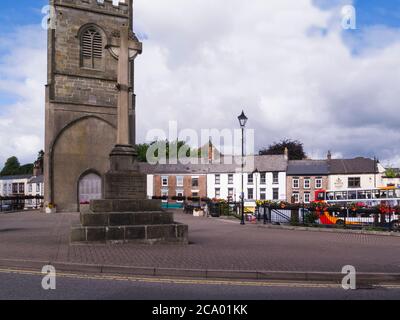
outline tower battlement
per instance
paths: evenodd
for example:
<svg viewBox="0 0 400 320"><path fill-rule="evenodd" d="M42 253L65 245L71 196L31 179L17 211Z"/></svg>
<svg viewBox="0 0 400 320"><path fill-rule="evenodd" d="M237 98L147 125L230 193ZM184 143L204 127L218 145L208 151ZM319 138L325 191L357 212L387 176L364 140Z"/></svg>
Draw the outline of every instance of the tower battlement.
<svg viewBox="0 0 400 320"><path fill-rule="evenodd" d="M50 4L57 6L73 7L79 9L111 13L120 15L124 15L129 16L130 12L130 6L131 0L50 0Z"/></svg>

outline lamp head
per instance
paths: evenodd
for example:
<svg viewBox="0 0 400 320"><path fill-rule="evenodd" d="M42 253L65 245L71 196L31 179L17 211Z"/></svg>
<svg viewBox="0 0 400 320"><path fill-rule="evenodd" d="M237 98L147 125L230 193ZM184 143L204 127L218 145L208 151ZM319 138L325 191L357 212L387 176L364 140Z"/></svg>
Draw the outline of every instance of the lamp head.
<svg viewBox="0 0 400 320"><path fill-rule="evenodd" d="M244 111L242 111L242 113L238 118L239 122L241 127L243 128L245 127L248 120L248 119L244 113Z"/></svg>

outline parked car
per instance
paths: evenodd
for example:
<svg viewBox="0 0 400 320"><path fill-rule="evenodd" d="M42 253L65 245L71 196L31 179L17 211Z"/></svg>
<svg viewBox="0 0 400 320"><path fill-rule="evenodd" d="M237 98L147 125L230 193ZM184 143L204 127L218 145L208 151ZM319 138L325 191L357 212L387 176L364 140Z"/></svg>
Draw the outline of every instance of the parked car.
<svg viewBox="0 0 400 320"><path fill-rule="evenodd" d="M9 204L1 204L0 207L1 211L11 211L11 205Z"/></svg>

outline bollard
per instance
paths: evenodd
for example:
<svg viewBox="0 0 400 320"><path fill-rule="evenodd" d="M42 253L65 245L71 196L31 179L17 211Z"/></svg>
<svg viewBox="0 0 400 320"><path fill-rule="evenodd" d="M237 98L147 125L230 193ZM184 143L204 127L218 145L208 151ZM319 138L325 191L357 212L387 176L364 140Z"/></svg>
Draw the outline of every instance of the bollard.
<svg viewBox="0 0 400 320"><path fill-rule="evenodd" d="M263 208L264 213L263 215L263 219L264 221L263 222L265 226L267 223L267 216L266 218L267 211L267 207L264 203Z"/></svg>

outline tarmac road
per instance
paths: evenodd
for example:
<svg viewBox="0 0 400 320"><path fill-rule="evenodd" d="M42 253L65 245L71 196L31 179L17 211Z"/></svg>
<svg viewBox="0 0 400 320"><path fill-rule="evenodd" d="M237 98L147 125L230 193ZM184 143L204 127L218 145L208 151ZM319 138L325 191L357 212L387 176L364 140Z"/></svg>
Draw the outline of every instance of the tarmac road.
<svg viewBox="0 0 400 320"><path fill-rule="evenodd" d="M4 269L0 271L0 300L48 300L175 300L293 300L301 299L312 300L318 299L327 300L387 300L400 299L400 286L380 287L347 291L336 285L319 284L277 283L241 281L167 279L163 278L144 278L134 277L82 275L69 273L57 274L55 290L42 290L42 282L43 276L39 272L18 270L11 271Z"/></svg>

